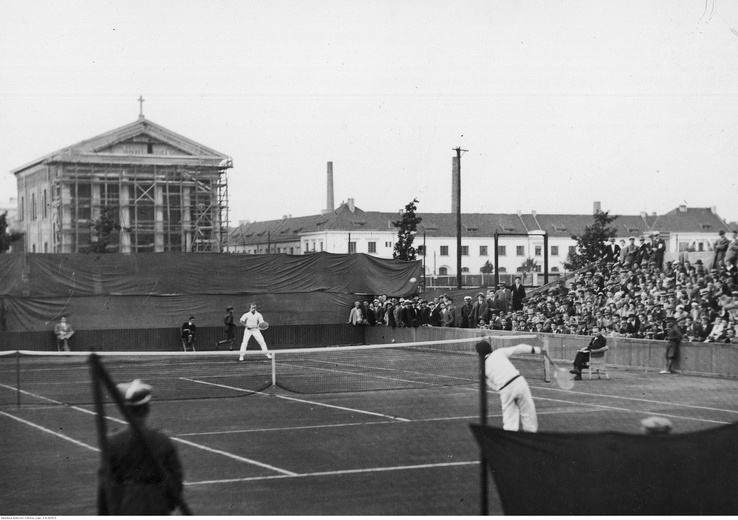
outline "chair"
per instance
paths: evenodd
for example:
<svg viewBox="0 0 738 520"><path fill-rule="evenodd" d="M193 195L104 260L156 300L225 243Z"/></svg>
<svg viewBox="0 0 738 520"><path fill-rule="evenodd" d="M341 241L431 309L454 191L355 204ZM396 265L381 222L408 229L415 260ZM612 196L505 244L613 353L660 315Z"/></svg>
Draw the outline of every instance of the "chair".
<svg viewBox="0 0 738 520"><path fill-rule="evenodd" d="M609 379L609 375L606 366L606 356L609 346L606 346L600 349L590 351L590 357L588 365L589 378L591 381L593 371L597 371L598 379L601 379L600 372L604 373L607 379Z"/></svg>

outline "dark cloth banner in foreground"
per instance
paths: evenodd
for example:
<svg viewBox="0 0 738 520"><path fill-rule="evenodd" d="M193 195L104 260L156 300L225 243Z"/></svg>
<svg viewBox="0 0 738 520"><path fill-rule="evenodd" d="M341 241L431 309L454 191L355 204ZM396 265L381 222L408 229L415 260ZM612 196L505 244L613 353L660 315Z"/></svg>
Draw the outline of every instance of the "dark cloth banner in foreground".
<svg viewBox="0 0 738 520"><path fill-rule="evenodd" d="M513 432L479 425L470 426L485 455L506 515L738 515L738 423L698 432L655 436L608 432L598 433L544 433Z"/></svg>

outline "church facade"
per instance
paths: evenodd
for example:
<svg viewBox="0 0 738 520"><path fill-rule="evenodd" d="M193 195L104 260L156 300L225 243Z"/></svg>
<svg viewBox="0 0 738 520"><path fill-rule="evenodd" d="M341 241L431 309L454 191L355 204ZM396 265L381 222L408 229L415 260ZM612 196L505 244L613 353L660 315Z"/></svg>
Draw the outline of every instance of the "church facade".
<svg viewBox="0 0 738 520"><path fill-rule="evenodd" d="M25 251L41 253L75 253L99 250L100 241L107 243L106 251L126 253L175 251L188 252L223 252L227 245L228 199L227 172L233 165L229 157L145 119L141 114L137 121L49 154L12 171L16 178L18 191L18 225L25 234Z"/></svg>

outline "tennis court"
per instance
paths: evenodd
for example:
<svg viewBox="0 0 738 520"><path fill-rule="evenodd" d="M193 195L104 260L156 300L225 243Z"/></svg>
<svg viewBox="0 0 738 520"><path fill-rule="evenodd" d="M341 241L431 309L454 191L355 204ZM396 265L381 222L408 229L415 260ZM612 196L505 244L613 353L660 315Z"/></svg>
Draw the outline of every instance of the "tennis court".
<svg viewBox="0 0 738 520"><path fill-rule="evenodd" d="M468 426L479 421L478 359L471 344L452 355L422 353L423 362L403 351L381 350L359 357L348 355L327 358L275 356L274 364L256 352L239 365L236 356L219 355L214 364L187 354L178 354L179 364L151 357L144 364L103 359L115 380L137 377L154 379L155 398L150 424L166 429L175 439L185 471L185 498L195 515L478 515L480 510L479 449ZM57 366L37 365L35 377L24 379L21 408L15 405L15 365L0 363L0 429L3 433L0 512L5 515L95 515L96 472L99 464L93 406L89 395L90 377L79 360L57 357ZM672 419L675 434L713 427L738 420L738 381L610 369L610 379L580 381L570 392L544 381L541 356L513 361L524 372L534 395L541 431L614 431L638 433L641 419L656 414ZM500 406L496 393L489 392L489 425L501 425ZM106 406L111 431L122 423L114 406ZM268 384L276 366L278 382L283 373L294 388ZM497 514L502 512L492 485L490 511ZM178 386L156 379L166 372L173 374Z"/></svg>

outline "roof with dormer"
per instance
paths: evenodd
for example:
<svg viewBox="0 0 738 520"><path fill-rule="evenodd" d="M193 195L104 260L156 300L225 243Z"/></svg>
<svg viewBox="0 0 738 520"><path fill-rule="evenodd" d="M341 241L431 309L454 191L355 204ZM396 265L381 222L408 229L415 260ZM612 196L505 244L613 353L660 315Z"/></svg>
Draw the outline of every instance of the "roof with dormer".
<svg viewBox="0 0 738 520"><path fill-rule="evenodd" d="M101 163L108 164L141 163L166 164L195 162L203 166L231 168L231 160L227 155L201 144L142 117L136 121L45 155L10 172L16 175L40 163Z"/></svg>
<svg viewBox="0 0 738 520"><path fill-rule="evenodd" d="M323 214L302 217L247 223L232 229L230 234L232 244L244 245L298 240L301 235L318 232L332 231L343 232L368 231L377 232L384 231L396 232L392 222L400 220L401 215L397 213L365 211L343 202L336 210ZM476 237L483 238L506 233L525 234L542 230L552 238L570 238L574 235L581 235L593 222L593 216L585 214L511 214L465 213L461 216L461 235L467 238ZM719 229L731 229L711 208L688 208L680 207L662 216L650 215L619 215L611 224L619 238L637 237L648 235L657 230L663 233L717 233ZM422 219L417 229L428 237L444 237L457 236L456 213L418 213Z"/></svg>

